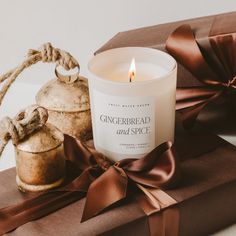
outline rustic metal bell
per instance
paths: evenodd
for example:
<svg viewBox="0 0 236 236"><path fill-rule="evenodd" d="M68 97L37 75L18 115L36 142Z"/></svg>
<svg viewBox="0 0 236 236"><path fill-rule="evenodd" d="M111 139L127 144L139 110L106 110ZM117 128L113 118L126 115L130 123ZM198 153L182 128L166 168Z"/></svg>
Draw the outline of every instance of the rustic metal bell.
<svg viewBox="0 0 236 236"><path fill-rule="evenodd" d="M43 191L54 188L58 186L63 182L65 174L65 160L63 144L64 137L61 131L51 124L46 124L41 128L32 133L28 138L24 139L18 143L15 147L16 164L16 168L17 174L16 181L19 188L24 191Z"/></svg>
<svg viewBox="0 0 236 236"><path fill-rule="evenodd" d="M64 134L52 124L46 123L48 116L47 110L45 108L33 105L20 112L14 119L7 117L0 121L0 155L8 142L11 138L15 148L16 168L17 175L16 180L19 189L23 191L32 191L32 192L48 190L58 186L63 182L65 175L65 159L63 142L64 140Z"/></svg>
<svg viewBox="0 0 236 236"><path fill-rule="evenodd" d="M78 69L78 73L73 75L63 75L59 73L56 66L55 73L57 78L50 81L43 86L40 90L36 96L36 100L37 104L44 107L48 110L49 116L48 122L53 124L57 127L64 133L79 139L84 140L91 138L92 134L91 114L90 112L89 93L87 79L79 75L79 66Z"/></svg>

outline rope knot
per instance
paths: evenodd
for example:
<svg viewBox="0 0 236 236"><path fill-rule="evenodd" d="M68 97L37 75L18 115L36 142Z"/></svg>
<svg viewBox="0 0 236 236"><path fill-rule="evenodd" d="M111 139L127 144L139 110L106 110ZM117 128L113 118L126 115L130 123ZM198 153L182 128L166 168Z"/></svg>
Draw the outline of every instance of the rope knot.
<svg viewBox="0 0 236 236"><path fill-rule="evenodd" d="M16 145L20 142L19 141L23 139L30 134L41 127L45 124L48 118L48 114L46 109L42 107L35 105L33 105L18 113L15 118L12 119L8 117L6 117L0 121L0 140L3 145L1 146L0 144L0 156L3 149L9 140L12 139L13 144Z"/></svg>
<svg viewBox="0 0 236 236"><path fill-rule="evenodd" d="M35 64L40 61L47 62L53 62L61 66L66 70L74 69L74 68L78 67L78 69L80 68L79 64L75 58L70 54L69 53L54 47L49 43L47 43L42 46L42 48L39 52L39 50L30 49L28 52L26 60L22 62L19 66L13 69L1 76L0 77L0 84L6 81L5 83L0 90L0 106L8 90L19 74L24 70L34 64Z"/></svg>
<svg viewBox="0 0 236 236"><path fill-rule="evenodd" d="M49 43L47 43L42 46L41 55L43 63L44 62L48 62L48 63L52 62L56 62L59 58L59 53L57 49L53 48L51 44Z"/></svg>
<svg viewBox="0 0 236 236"><path fill-rule="evenodd" d="M69 53L60 49L56 48L55 48L50 44L52 43L47 43L42 46L42 50L40 51L35 50L31 49L28 52L28 57L33 56L34 56L37 54L41 55L41 59L43 63L44 62L51 63L51 62L56 63L61 66L66 70L74 69L75 67L79 66L79 64L75 58Z"/></svg>

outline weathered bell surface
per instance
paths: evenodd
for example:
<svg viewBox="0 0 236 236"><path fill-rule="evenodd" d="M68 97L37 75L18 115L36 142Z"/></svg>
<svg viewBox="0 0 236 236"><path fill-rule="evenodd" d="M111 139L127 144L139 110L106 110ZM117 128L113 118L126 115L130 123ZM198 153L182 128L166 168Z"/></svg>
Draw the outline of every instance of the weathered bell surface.
<svg viewBox="0 0 236 236"><path fill-rule="evenodd" d="M89 93L87 79L81 76L76 75L78 76L70 81L69 77L63 76L56 71L57 79L52 80L50 81L42 87L36 96L36 100L37 104L44 107L48 110L49 116L48 122L53 124L57 127L64 133L80 139L85 140L91 137L92 129L89 98Z"/></svg>
<svg viewBox="0 0 236 236"><path fill-rule="evenodd" d="M61 131L51 124L48 123L39 129L34 132L26 138L22 140L15 146L16 160L16 165L17 175L16 180L19 188L24 191L43 191L59 186L63 182L65 174L65 160L63 144L64 137Z"/></svg>
<svg viewBox="0 0 236 236"><path fill-rule="evenodd" d="M73 112L86 111L90 109L88 91L88 87L86 79L84 77L80 77L80 79L72 83L66 83L61 81L57 79L52 80L45 84L40 90L36 96L36 102L52 111Z"/></svg>
<svg viewBox="0 0 236 236"><path fill-rule="evenodd" d="M48 151L53 149L57 147L63 143L64 139L64 137L61 131L59 130L54 126L48 123L41 128L36 131L29 136L18 143L17 148L17 149L25 152L34 153L39 153Z"/></svg>

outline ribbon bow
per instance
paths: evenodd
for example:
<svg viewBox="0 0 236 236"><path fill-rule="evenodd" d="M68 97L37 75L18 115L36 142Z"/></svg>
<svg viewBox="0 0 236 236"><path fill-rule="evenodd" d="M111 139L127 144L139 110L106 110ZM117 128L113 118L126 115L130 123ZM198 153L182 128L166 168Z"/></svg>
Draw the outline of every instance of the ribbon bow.
<svg viewBox="0 0 236 236"><path fill-rule="evenodd" d="M141 190L146 195L137 196L138 203L147 215L149 215L165 207L175 204L176 201L159 188L162 187L171 187L175 185L179 178L179 168L175 153L170 142L164 143L156 148L146 156L140 159L125 159L117 163L113 164L109 161L92 147L88 146L73 138L65 135L65 144L64 142L66 156L73 168L67 171L69 179L66 185L54 190L36 196L30 197L18 204L0 209L0 235L8 232L28 222L45 216L82 198L87 194L87 198L83 214L82 222L96 215L118 201L127 197L129 191L136 195L132 188L136 187Z"/></svg>
<svg viewBox="0 0 236 236"><path fill-rule="evenodd" d="M231 96L236 93L236 34L218 35L209 37L209 42L200 47L194 36L194 33L189 25L182 25L173 32L169 37L166 43L166 49L173 57L196 77L199 82L201 82L202 86L181 88L177 90L177 110L182 110L183 116L183 123L186 128L191 128L193 125L198 115L206 105L220 97L224 99Z"/></svg>
<svg viewBox="0 0 236 236"><path fill-rule="evenodd" d="M83 214L82 221L84 221L98 214L115 203L127 197L129 191L132 187L136 187L142 191L146 196L147 200L153 207L152 209L160 210L160 205L157 198L152 193L151 189L158 189L161 187L169 187L174 185L178 179L179 175L177 166L176 157L171 142L165 142L156 148L147 155L140 159L125 159L118 162L111 166L99 177L93 181L89 188L87 193L86 202ZM167 195L166 198L171 204L176 202ZM147 212L146 206L143 211Z"/></svg>

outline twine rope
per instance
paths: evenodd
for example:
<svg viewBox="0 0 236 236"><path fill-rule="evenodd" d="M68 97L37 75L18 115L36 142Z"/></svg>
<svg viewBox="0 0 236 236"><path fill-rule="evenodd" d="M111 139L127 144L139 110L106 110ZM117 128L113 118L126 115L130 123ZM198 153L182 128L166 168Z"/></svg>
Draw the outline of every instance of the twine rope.
<svg viewBox="0 0 236 236"><path fill-rule="evenodd" d="M60 49L56 48L55 48L50 44L52 43L47 43L43 45L41 50L37 50L31 49L28 51L27 58L17 67L9 71L0 77L0 84L4 82L5 81L0 92L0 107L5 96L8 90L17 77L23 70L40 61L44 62L45 63L56 63L56 64L61 66L66 70L74 69L75 67L79 67L79 64L75 58L69 53Z"/></svg>
<svg viewBox="0 0 236 236"><path fill-rule="evenodd" d="M19 142L19 141L23 139L30 134L36 130L42 127L46 122L48 118L48 113L46 109L42 107L35 105L33 105L20 112L12 119L8 117L3 118L0 122L0 157L2 153L9 140L12 139L12 143L16 146Z"/></svg>

